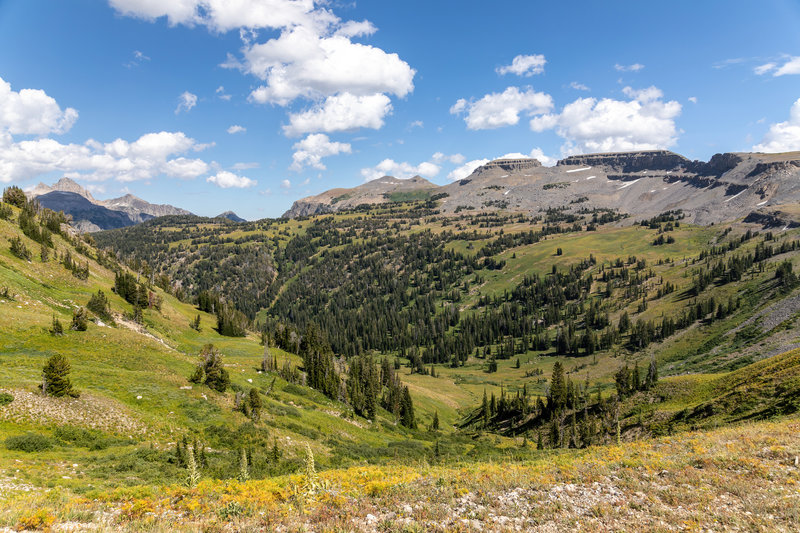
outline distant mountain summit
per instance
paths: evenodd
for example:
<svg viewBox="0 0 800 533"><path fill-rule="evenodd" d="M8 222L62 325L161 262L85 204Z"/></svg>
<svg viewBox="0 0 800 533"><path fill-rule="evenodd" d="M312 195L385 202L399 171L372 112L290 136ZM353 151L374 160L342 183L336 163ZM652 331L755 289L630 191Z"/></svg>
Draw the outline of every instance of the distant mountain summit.
<svg viewBox="0 0 800 533"><path fill-rule="evenodd" d="M315 196L302 199L294 202L292 206L282 217L291 218L331 212L355 207L362 204L377 204L397 201L426 199L431 196L438 186L419 176L415 176L408 179L401 179L388 176L384 176L353 188L340 188L332 189Z"/></svg>
<svg viewBox="0 0 800 533"><path fill-rule="evenodd" d="M477 168L470 176L444 186L437 186L419 177L407 180L385 177L351 189L334 189L315 196L298 200L284 216L295 217L335 211L365 203L374 204L436 196L441 197L439 211L444 214L502 211L526 213L532 216L552 208L576 212L609 209L632 215L633 219L648 218L670 210L682 210L690 222L703 225L741 219L773 226L800 225L800 152L772 154L756 153L726 153L714 155L708 162L691 160L667 150L641 151L591 154L571 156L561 160L553 167L545 167L535 159L498 159Z"/></svg>
<svg viewBox="0 0 800 533"><path fill-rule="evenodd" d="M160 216L173 215L192 215L189 211L165 204L152 204L131 194L127 194L121 197L107 200L96 200L90 192L71 179L64 177L51 187L41 183L28 193L29 197L38 199L40 205L72 216L74 227L83 232L92 232L129 226Z"/></svg>
<svg viewBox="0 0 800 533"><path fill-rule="evenodd" d="M238 216L235 212L231 211L226 211L216 216L215 218L225 218L234 222L238 223L243 222L247 222L247 220Z"/></svg>

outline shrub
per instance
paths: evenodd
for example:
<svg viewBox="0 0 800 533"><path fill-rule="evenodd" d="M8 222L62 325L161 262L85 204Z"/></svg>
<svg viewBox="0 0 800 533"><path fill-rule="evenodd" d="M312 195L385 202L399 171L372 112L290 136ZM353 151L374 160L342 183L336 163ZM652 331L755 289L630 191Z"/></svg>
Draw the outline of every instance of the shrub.
<svg viewBox="0 0 800 533"><path fill-rule="evenodd" d="M45 509L38 509L38 510L27 513L21 516L17 525L17 528L21 530L48 530L54 523L57 518Z"/></svg>
<svg viewBox="0 0 800 533"><path fill-rule="evenodd" d="M21 451L29 453L50 450L53 446L53 441L45 435L29 432L25 434L9 437L5 441L5 446L8 450Z"/></svg>
<svg viewBox="0 0 800 533"><path fill-rule="evenodd" d="M0 406L5 406L11 403L14 399L13 395L10 394L5 392L0 392Z"/></svg>

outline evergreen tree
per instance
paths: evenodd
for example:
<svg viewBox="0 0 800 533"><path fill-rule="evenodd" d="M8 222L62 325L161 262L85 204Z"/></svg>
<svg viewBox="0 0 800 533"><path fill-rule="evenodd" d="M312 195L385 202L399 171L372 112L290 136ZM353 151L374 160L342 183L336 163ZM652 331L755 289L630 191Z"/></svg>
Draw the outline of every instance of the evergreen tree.
<svg viewBox="0 0 800 533"><path fill-rule="evenodd" d="M651 357L651 359L645 381L645 388L649 389L657 383L658 379L658 372L655 357Z"/></svg>
<svg viewBox="0 0 800 533"><path fill-rule="evenodd" d="M434 412L434 414L432 424L432 426L431 426L434 431L438 431L440 426L439 418L438 414L438 410Z"/></svg>
<svg viewBox="0 0 800 533"><path fill-rule="evenodd" d="M224 368L221 353L211 344L207 344L202 349L200 353L201 360L196 367L194 372L189 380L194 383L202 383L219 392L224 392L230 384L230 379L228 371Z"/></svg>
<svg viewBox="0 0 800 533"><path fill-rule="evenodd" d="M98 292L92 295L86 307L91 312L98 317L108 322L112 319L110 311L110 303L102 290L98 290Z"/></svg>
<svg viewBox="0 0 800 533"><path fill-rule="evenodd" d="M25 194L22 189L17 186L12 186L5 188L3 194L3 202L14 206L20 208L24 208L27 203L27 198Z"/></svg>
<svg viewBox="0 0 800 533"><path fill-rule="evenodd" d="M558 412L566 406L567 400L567 388L564 373L563 366L560 361L556 361L553 367L551 378L551 382L548 401L548 409L553 413Z"/></svg>
<svg viewBox="0 0 800 533"><path fill-rule="evenodd" d="M80 307L73 311L72 321L70 329L74 331L86 331L88 326L88 320L86 308Z"/></svg>
<svg viewBox="0 0 800 533"><path fill-rule="evenodd" d="M62 354L56 353L48 359L43 368L41 389L43 394L55 397L61 397L65 396L78 397L78 393L74 389L69 378L71 367L66 357Z"/></svg>
<svg viewBox="0 0 800 533"><path fill-rule="evenodd" d="M258 421L260 419L261 411L263 405L259 391L255 388L251 388L249 392L248 403L250 413L250 417L255 421Z"/></svg>
<svg viewBox="0 0 800 533"><path fill-rule="evenodd" d="M415 429L416 425L413 404L408 387L403 387L403 396L401 404L400 417L401 425L410 429Z"/></svg>
<svg viewBox="0 0 800 533"><path fill-rule="evenodd" d="M32 257L31 253L23 242L20 237L15 237L10 240L11 245L10 250L12 254L21 259L28 261L30 261Z"/></svg>
<svg viewBox="0 0 800 533"><path fill-rule="evenodd" d="M56 336L63 336L63 327L61 323L58 319L54 313L52 320L52 327L49 331L51 335Z"/></svg>

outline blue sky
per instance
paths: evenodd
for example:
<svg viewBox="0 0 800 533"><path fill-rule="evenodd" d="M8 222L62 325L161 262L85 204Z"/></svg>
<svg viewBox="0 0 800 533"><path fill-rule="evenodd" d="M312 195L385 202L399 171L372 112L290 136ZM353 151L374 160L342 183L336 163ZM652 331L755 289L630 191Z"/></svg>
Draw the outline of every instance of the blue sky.
<svg viewBox="0 0 800 533"><path fill-rule="evenodd" d="M0 0L0 185L16 184L26 188L68 175L104 199L130 192L151 202L170 203L207 216L231 209L248 219L279 216L295 199L335 187L352 187L385 173L406 178L418 173L440 185L465 175L481 162L510 154L538 157L546 164L573 153L667 147L692 159L707 159L717 151L800 151L800 4L794 0L674 2L403 1L215 0Z"/></svg>

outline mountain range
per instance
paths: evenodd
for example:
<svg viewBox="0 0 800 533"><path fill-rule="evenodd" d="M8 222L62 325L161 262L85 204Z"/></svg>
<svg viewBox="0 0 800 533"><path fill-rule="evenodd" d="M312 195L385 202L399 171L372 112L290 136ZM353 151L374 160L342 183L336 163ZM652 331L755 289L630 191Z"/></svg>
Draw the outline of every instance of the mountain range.
<svg viewBox="0 0 800 533"><path fill-rule="evenodd" d="M351 189L335 189L296 201L283 217L292 218L337 211L365 204L377 204L431 197L441 198L440 210L441 214L474 213L500 210L534 213L551 208L565 208L575 212L585 209L610 209L640 217L649 217L671 210L682 210L689 222L705 225L743 218L769 226L794 225L800 218L797 206L800 200L800 152L774 154L752 153L726 153L714 155L708 162L696 161L666 150L577 155L560 160L554 167L545 167L537 159L501 159L492 161L476 169L470 176L444 186L438 186L418 176L404 180L387 176Z"/></svg>
<svg viewBox="0 0 800 533"><path fill-rule="evenodd" d="M130 226L157 217L169 215L192 215L189 211L165 204L152 204L131 194L127 194L121 197L105 200L96 200L90 192L71 179L64 177L51 187L41 183L28 193L29 197L37 199L40 205L72 216L74 227L82 232L93 232Z"/></svg>

